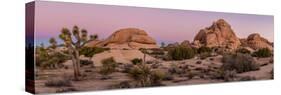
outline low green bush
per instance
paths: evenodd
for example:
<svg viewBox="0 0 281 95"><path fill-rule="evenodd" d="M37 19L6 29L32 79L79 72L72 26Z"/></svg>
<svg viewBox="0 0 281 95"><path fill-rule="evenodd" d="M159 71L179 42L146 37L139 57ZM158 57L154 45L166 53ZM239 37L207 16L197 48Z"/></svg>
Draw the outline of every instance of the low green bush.
<svg viewBox="0 0 281 95"><path fill-rule="evenodd" d="M112 73L116 70L117 64L117 62L112 58L114 57L112 57L102 60L102 67L100 69L99 73L103 75L103 78L101 79L108 79L109 78L108 75Z"/></svg>
<svg viewBox="0 0 281 95"><path fill-rule="evenodd" d="M238 53L236 54L230 54L224 55L222 59L223 65L220 67L224 70L231 70L229 71L235 70L239 73L245 72L249 71L258 70L260 66L256 63L253 57L248 54L244 54Z"/></svg>
<svg viewBox="0 0 281 95"><path fill-rule="evenodd" d="M105 48L93 47L82 47L84 48L80 49L80 52L79 50L80 55L85 55L87 57L91 57L96 54L109 50L109 48Z"/></svg>
<svg viewBox="0 0 281 95"><path fill-rule="evenodd" d="M173 60L179 60L190 59L194 57L196 52L191 48L181 46L177 46L177 47L170 49L168 52L169 57Z"/></svg>
<svg viewBox="0 0 281 95"><path fill-rule="evenodd" d="M256 51L252 54L252 56L257 57L270 57L272 55L271 51L267 48L264 48L260 49Z"/></svg>
<svg viewBox="0 0 281 95"><path fill-rule="evenodd" d="M132 64L136 65L137 64L141 64L142 63L142 59L138 58L134 58L136 59L131 60Z"/></svg>

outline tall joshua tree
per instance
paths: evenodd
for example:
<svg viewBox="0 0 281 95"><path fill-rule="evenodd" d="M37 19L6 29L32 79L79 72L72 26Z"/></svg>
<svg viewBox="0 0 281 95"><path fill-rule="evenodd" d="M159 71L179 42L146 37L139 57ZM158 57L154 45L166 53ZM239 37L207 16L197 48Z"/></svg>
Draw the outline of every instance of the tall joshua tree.
<svg viewBox="0 0 281 95"><path fill-rule="evenodd" d="M59 36L59 37L62 41L63 39L64 45L67 49L67 53L61 52L60 53L67 56L70 56L73 64L74 74L75 81L76 80L78 80L80 75L80 57L79 50L82 48L89 42L97 39L99 37L96 35L92 35L89 37L88 38L88 34L87 30L83 29L80 30L78 26L74 26L72 30L72 32L70 32L70 30L66 28L62 28L61 33ZM52 38L50 39L51 47L55 48L57 43L54 38Z"/></svg>

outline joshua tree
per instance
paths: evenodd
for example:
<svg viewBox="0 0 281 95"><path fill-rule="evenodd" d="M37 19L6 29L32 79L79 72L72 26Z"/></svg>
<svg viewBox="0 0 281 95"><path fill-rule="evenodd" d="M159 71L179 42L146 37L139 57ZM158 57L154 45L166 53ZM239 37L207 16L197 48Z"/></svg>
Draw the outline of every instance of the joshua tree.
<svg viewBox="0 0 281 95"><path fill-rule="evenodd" d="M69 29L65 28L62 28L61 33L59 36L60 39L63 40L64 44L62 45L65 46L67 49L67 53L58 51L60 53L67 56L71 57L73 65L74 71L74 76L75 80L78 80L78 78L81 74L80 73L80 65L79 50L82 48L89 42L97 39L99 37L96 35L92 35L89 37L88 38L88 34L87 30L83 29L80 30L78 27L79 26L74 26L71 33ZM53 38L52 37L49 41L51 45L51 48L55 48L57 47L57 43L55 39Z"/></svg>

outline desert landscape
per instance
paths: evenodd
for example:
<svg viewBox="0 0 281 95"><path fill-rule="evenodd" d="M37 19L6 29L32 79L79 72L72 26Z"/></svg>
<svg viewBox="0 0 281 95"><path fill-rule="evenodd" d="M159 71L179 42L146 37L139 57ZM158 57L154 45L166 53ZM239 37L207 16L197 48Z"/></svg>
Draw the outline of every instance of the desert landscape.
<svg viewBox="0 0 281 95"><path fill-rule="evenodd" d="M157 39L149 35L151 31L147 31L136 27L132 27L124 28L111 32L111 35L107 35L107 39L100 39L98 34L91 34L87 30L75 25L70 28L61 27L61 32L59 35L49 38L49 44L40 44L35 47L36 66L35 79L35 89L36 93L49 93L79 91L91 91L130 88L185 85L228 82L260 80L268 80L273 79L274 75L273 69L274 61L274 44L257 32L249 35L245 38L237 36L235 29L231 27L231 23L229 23L224 19L213 19L215 21L205 28L197 29L200 31L193 32L197 35L190 40L183 40L179 42L172 43L166 42L156 42Z"/></svg>

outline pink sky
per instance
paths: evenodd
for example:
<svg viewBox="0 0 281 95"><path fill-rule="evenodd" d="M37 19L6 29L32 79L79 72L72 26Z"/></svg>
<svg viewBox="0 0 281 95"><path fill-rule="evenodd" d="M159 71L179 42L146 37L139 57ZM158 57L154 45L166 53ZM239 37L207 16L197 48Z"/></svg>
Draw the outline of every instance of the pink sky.
<svg viewBox="0 0 281 95"><path fill-rule="evenodd" d="M139 28L144 30L159 43L162 42L170 43L171 42L180 42L184 40L188 40L192 41L194 37L200 29L210 26L214 20L215 21L221 18L225 19L232 27L238 37L243 38L247 37L250 33L258 33L269 40L273 42L274 26L274 20L273 16L263 15L237 14L229 13L207 12L200 11L178 10L165 9L147 8L116 6L103 5L89 4L67 3L58 2L36 1L35 18L35 32L36 44L42 43L47 44L49 37L57 37L63 27L67 27L71 29L73 25L77 25L81 28L84 28L88 30L89 34L98 34L102 40L103 39L108 37L111 34L118 29L132 27Z"/></svg>

